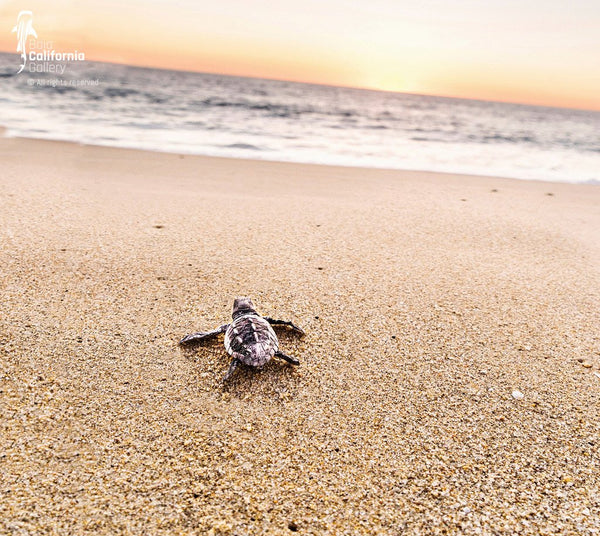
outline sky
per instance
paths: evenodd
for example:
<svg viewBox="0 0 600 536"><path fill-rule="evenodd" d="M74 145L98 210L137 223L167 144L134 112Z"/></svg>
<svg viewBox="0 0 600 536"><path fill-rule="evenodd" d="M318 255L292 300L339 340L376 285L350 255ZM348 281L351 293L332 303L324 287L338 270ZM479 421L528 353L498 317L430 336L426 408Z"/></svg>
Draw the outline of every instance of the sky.
<svg viewBox="0 0 600 536"><path fill-rule="evenodd" d="M17 38L11 31L21 10L33 11L33 25L40 39L52 42L56 51L85 51L86 59L155 67L279 79L394 91L600 110L600 0L353 0L121 0L0 0L0 51L15 52Z"/></svg>

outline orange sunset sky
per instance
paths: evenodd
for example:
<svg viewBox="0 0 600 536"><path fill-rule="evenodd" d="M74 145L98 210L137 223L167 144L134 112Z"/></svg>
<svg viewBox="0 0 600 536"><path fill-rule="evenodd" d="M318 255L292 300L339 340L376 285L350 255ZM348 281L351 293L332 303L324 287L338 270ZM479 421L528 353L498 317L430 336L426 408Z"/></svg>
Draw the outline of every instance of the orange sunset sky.
<svg viewBox="0 0 600 536"><path fill-rule="evenodd" d="M126 0L119 2L108 0L10 0L0 2L0 51L16 52L16 36L11 32L20 10L31 10L38 39L52 41L56 51L84 50L87 59L147 66L299 81L375 89L600 110L600 1L518 0L320 0L221 0L208 2L187 0Z"/></svg>

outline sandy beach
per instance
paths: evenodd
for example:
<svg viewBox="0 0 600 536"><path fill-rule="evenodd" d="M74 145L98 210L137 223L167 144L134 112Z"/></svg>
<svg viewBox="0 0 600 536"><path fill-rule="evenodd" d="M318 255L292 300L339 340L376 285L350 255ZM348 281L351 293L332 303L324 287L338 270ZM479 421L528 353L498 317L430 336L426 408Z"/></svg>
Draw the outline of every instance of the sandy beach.
<svg viewBox="0 0 600 536"><path fill-rule="evenodd" d="M318 166L167 154L0 137L0 534L87 534L312 534L316 535L401 534L600 534L600 187L428 173ZM259 372L241 368L226 387L221 382L229 363L221 341L185 351L176 342L188 332L211 329L229 321L234 297L250 295L261 314L293 321L307 332L302 340L281 331L281 349L302 361L298 369L275 359Z"/></svg>

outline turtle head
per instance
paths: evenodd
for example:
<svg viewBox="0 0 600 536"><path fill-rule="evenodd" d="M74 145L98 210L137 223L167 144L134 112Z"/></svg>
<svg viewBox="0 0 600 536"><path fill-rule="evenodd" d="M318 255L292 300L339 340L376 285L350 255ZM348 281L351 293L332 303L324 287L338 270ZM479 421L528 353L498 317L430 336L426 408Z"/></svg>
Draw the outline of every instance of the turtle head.
<svg viewBox="0 0 600 536"><path fill-rule="evenodd" d="M252 300L248 297L239 297L234 300L232 317L235 318L244 314L252 313L256 313Z"/></svg>

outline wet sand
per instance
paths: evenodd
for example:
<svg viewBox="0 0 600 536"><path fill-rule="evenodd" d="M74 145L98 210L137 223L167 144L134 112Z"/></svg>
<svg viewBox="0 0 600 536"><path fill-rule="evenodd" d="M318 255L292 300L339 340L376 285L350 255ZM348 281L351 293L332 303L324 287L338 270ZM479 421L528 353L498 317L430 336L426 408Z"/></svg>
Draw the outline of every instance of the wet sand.
<svg viewBox="0 0 600 536"><path fill-rule="evenodd" d="M0 139L0 533L7 534L516 534L597 534L600 530L600 337L600 187L415 172L357 169L162 154L19 139ZM176 341L189 332L214 328L228 321L234 297L249 294L262 314L296 322L308 333L302 340L281 331L281 348L302 361L298 369L275 359L261 371L240 369L227 387L220 384L230 362L220 340L191 350L180 350Z"/></svg>

